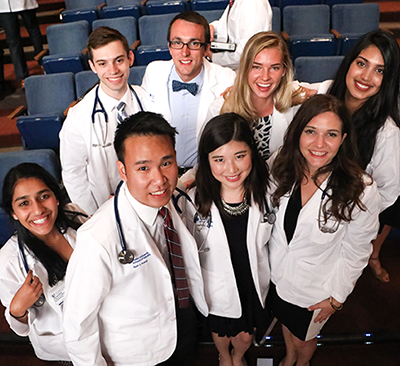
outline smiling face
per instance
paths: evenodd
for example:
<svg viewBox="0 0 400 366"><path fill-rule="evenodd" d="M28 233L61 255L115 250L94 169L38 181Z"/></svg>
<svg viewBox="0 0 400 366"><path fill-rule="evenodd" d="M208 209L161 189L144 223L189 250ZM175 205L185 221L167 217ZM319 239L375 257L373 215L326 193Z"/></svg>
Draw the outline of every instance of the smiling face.
<svg viewBox="0 0 400 366"><path fill-rule="evenodd" d="M182 81L189 82L199 74L202 68L204 55L209 45L206 45L197 50L190 50L186 45L181 49L173 49L169 46L169 50L171 55L177 72ZM187 43L191 41L197 41L201 43L205 42L204 28L201 24L192 23L178 18L173 24L171 28L170 41L177 40Z"/></svg>
<svg viewBox="0 0 400 366"><path fill-rule="evenodd" d="M126 92L128 88L129 67L132 66L134 58L132 51L127 54L121 41L114 41L106 45L92 50L92 55L93 61L89 60L89 64L93 72L97 74L100 80L100 84L103 91L108 95L116 99L121 99Z"/></svg>
<svg viewBox="0 0 400 366"><path fill-rule="evenodd" d="M145 205L150 207L159 208L166 205L170 199L177 183L178 175L178 170L176 160L176 154L170 137L166 135L138 136L127 137L125 141L125 165L120 160L117 163L121 179L126 182L130 193L136 200Z"/></svg>
<svg viewBox="0 0 400 366"><path fill-rule="evenodd" d="M384 61L381 53L377 47L372 45L361 51L356 59L351 64L346 76L346 84L347 88L346 97L346 104L350 103L358 108L362 104L369 98L375 95L380 89L382 83L384 70Z"/></svg>
<svg viewBox="0 0 400 366"><path fill-rule="evenodd" d="M249 147L245 142L232 140L228 143L220 147L213 151L208 155L211 172L215 179L221 183L221 194L224 198L224 194L228 193L237 192L242 193L243 189L243 183L250 173L252 169L251 151Z"/></svg>
<svg viewBox="0 0 400 366"><path fill-rule="evenodd" d="M252 92L251 95L251 99L254 104L263 103L267 100L273 98L275 92L278 87L285 72L281 52L276 48L267 48L258 53L254 60L253 64L248 77L248 82Z"/></svg>
<svg viewBox="0 0 400 366"><path fill-rule="evenodd" d="M342 122L336 114L332 112L325 112L315 117L307 124L302 133L300 139L300 150L307 163L308 171L311 177L320 168L330 163L337 153L346 135L345 133L342 137Z"/></svg>
<svg viewBox="0 0 400 366"><path fill-rule="evenodd" d="M54 194L42 180L35 178L20 179L16 184L12 200L13 218L17 220L28 230L39 239L44 240L53 230L57 230L55 223L58 213L58 203L59 203Z"/></svg>

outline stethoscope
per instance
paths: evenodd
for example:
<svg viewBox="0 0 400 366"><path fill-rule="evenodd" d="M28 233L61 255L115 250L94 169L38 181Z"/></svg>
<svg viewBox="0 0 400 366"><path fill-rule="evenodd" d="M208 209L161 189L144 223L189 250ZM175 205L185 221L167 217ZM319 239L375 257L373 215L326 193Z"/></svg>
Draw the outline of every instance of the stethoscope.
<svg viewBox="0 0 400 366"><path fill-rule="evenodd" d="M319 207L318 216L318 227L321 232L324 233L332 234L336 232L338 229L340 225L340 221L339 220L335 220L335 223L333 227L329 227L321 225L322 217L321 213L322 211L322 203L325 198L327 195L327 189L325 188L322 193ZM323 224L326 225L326 224L327 223Z"/></svg>
<svg viewBox="0 0 400 366"><path fill-rule="evenodd" d="M126 241L123 232L121 224L118 206L118 200L119 194L123 181L118 184L115 194L114 199L114 215L115 213L116 226L122 250L118 254L118 261L123 265L132 263L135 257L132 251L127 248ZM179 192L177 196L172 195L172 200L175 208L180 215L183 211L179 208L178 203L179 198L183 196L195 207L190 197L184 192L177 188L175 189ZM197 227L198 233L205 227L209 228L211 225L211 216L206 220L206 224L204 224L204 221L200 219L201 215L196 210L196 214L194 220L195 224L198 223ZM200 253L207 252L211 249L208 248L202 248L205 243L205 238L203 242L198 251Z"/></svg>
<svg viewBox="0 0 400 366"><path fill-rule="evenodd" d="M193 227L192 236L196 239L203 232L202 241L198 249L198 253L206 253L210 251L210 247L205 247L206 240L208 236L209 230L212 225L211 211L205 219L198 211L190 196L182 190L176 187L175 190L179 193L176 195L172 195L172 201L175 208L178 214L182 215L183 211L178 204L180 198L183 197L190 203L194 210L195 214L193 220L194 225Z"/></svg>
<svg viewBox="0 0 400 366"><path fill-rule="evenodd" d="M23 245L18 236L18 245L21 258L25 269L27 274L28 274L29 270L29 266L28 265L23 247ZM46 300L44 295L43 292L42 293L39 297L34 304L34 306L39 307L43 306Z"/></svg>
<svg viewBox="0 0 400 366"><path fill-rule="evenodd" d="M91 118L94 131L98 144L93 143L92 146L95 147L100 147L105 148L110 146L113 144L110 142L105 142L107 141L108 133L108 129L106 129L105 138L104 136L103 143L100 143L100 140L95 127L94 126L95 120L95 116L98 112L103 114L105 123L108 123L108 116L103 104L100 99L98 94L99 90L99 85L96 86L94 104ZM138 104L141 112L142 110L143 112L143 108L140 100L137 94L133 88L130 84L128 84L129 88L130 89Z"/></svg>
<svg viewBox="0 0 400 366"><path fill-rule="evenodd" d="M28 274L29 270L29 268L24 250L24 247L18 236L18 244L20 256L27 274ZM44 294L42 293L39 297L34 304L34 306L39 307L43 306L46 300ZM87 218L89 216L81 212L69 211L63 211L69 214L72 214L76 216L82 216Z"/></svg>
<svg viewBox="0 0 400 366"><path fill-rule="evenodd" d="M185 192L178 188L175 189L179 193L177 196L173 195L172 200L175 208L179 214L182 214L182 210L180 208L178 204L179 199L182 197L186 198L189 203L194 207L195 213L193 221L195 225L195 233L191 234L199 234L201 230L205 229L209 230L212 225L211 211L207 218L203 218L198 211L190 196ZM276 215L269 208L266 198L264 198L264 207L265 211L262 218L262 223L274 224L276 220ZM208 234L208 231L204 238L203 242L199 249L199 253L208 252L211 248L203 248Z"/></svg>

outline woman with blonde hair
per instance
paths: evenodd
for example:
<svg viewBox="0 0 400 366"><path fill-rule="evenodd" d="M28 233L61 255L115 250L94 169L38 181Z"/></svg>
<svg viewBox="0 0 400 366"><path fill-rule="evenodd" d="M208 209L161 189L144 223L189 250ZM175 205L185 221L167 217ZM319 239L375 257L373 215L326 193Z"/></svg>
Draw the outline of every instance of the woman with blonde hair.
<svg viewBox="0 0 400 366"><path fill-rule="evenodd" d="M293 67L287 47L283 39L276 33L270 31L257 33L249 39L243 51L234 85L211 104L209 112L210 118L221 113L234 112L248 120L253 132L259 151L263 158L267 158L282 145L284 134L298 108L294 107L307 99L303 88L295 89L293 85Z"/></svg>

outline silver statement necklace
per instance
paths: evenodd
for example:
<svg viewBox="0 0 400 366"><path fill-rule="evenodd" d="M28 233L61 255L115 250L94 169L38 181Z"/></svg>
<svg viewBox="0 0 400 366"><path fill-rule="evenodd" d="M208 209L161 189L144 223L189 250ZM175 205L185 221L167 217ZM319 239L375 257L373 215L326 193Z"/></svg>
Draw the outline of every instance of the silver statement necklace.
<svg viewBox="0 0 400 366"><path fill-rule="evenodd" d="M244 197L242 202L237 206L232 206L225 202L223 198L221 196L221 200L223 207L223 208L229 215L236 216L241 215L246 212L249 208L249 206L245 197Z"/></svg>

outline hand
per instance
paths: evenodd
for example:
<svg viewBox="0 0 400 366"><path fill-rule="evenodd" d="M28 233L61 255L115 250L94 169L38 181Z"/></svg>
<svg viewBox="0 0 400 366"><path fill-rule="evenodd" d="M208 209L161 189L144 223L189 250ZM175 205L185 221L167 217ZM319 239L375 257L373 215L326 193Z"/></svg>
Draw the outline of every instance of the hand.
<svg viewBox="0 0 400 366"><path fill-rule="evenodd" d="M23 316L28 309L35 303L43 291L41 282L40 282L38 277L34 276L30 269L24 282L14 296L10 304L9 310L15 317L19 317Z"/></svg>
<svg viewBox="0 0 400 366"><path fill-rule="evenodd" d="M301 97L303 97L305 100L308 99L317 94L317 90L308 88L301 86L300 85L299 89Z"/></svg>
<svg viewBox="0 0 400 366"><path fill-rule="evenodd" d="M331 307L329 298L309 307L308 308L309 311L313 311L315 310L322 309L314 320L315 323L320 322L320 323L328 319L331 315L335 313L335 310ZM339 307L340 303L338 303Z"/></svg>

